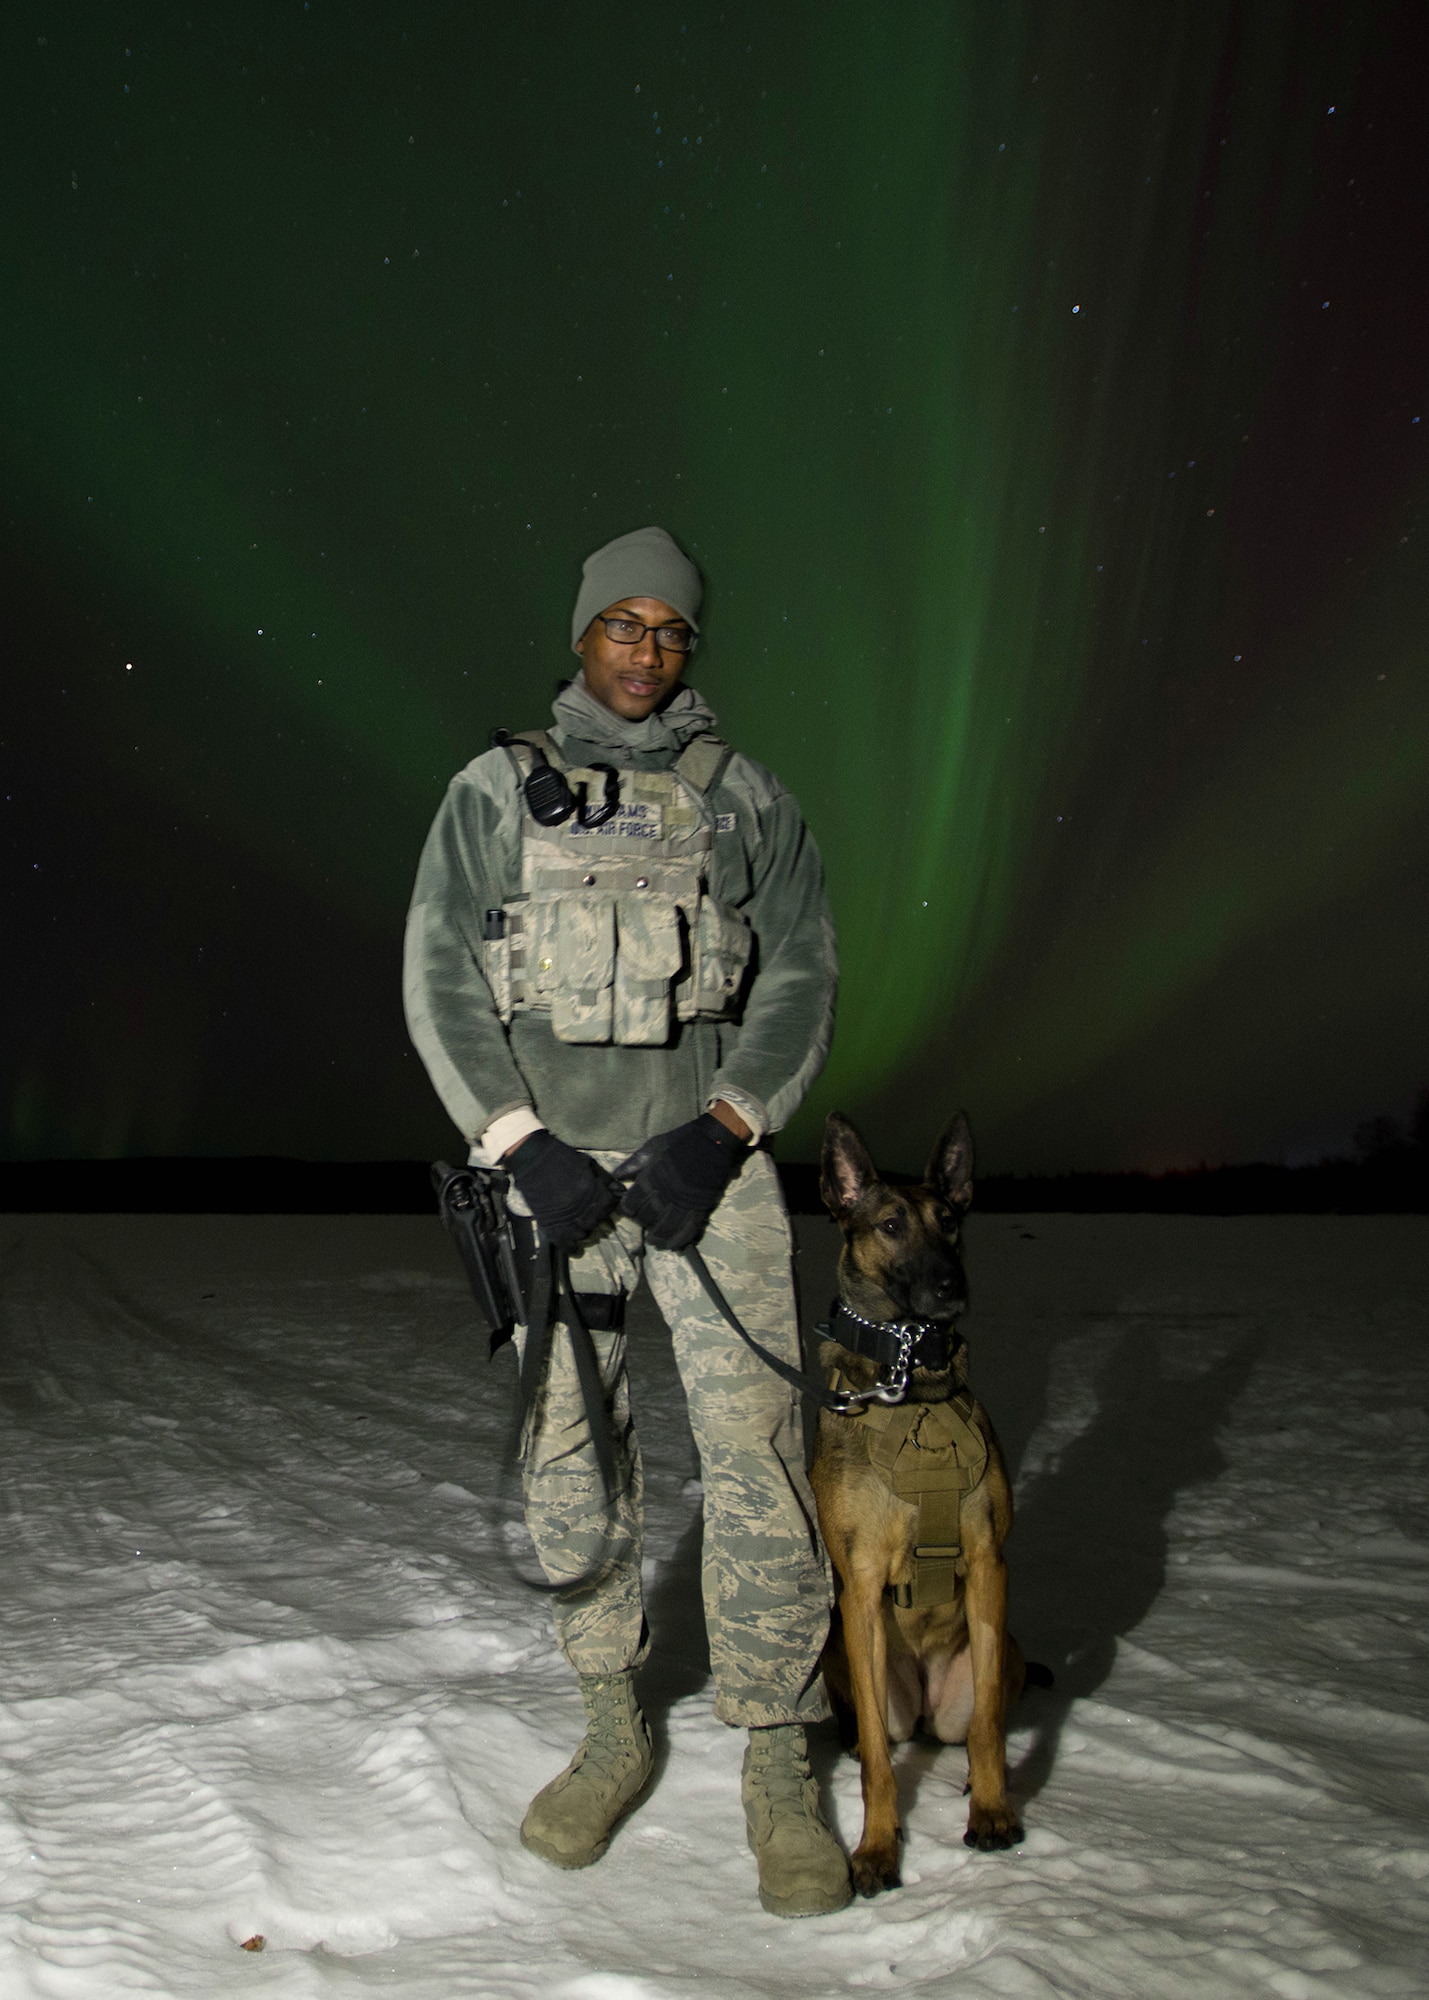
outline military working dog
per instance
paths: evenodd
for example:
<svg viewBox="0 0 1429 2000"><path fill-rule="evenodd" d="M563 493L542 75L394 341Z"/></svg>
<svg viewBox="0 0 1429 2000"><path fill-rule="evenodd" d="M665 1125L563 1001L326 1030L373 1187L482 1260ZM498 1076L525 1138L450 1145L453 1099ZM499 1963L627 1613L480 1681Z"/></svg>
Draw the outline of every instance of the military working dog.
<svg viewBox="0 0 1429 2000"><path fill-rule="evenodd" d="M853 1884L864 1896L899 1884L900 1829L889 1742L907 1740L921 1724L944 1742L967 1744L971 1799L965 1842L980 1849L1005 1848L1023 1836L1005 1785L1005 1714L1027 1675L1020 1649L1006 1631L1007 1575L1001 1549L1013 1523L1010 1483L991 1421L967 1388L965 1346L955 1324L968 1296L959 1250L959 1223L972 1198L972 1143L966 1119L960 1112L939 1136L921 1185L884 1183L854 1126L837 1112L827 1119L821 1162L821 1195L842 1231L838 1295L819 1359L830 1385L860 1398L845 1415L822 1409L812 1472L821 1530L838 1577L839 1605L823 1664L835 1707L856 1719L865 1816L861 1840L852 1857Z"/></svg>

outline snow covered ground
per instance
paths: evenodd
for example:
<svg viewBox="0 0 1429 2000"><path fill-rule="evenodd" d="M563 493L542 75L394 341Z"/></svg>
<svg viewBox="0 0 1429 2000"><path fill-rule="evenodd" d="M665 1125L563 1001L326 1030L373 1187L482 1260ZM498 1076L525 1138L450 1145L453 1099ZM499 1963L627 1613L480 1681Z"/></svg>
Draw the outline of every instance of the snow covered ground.
<svg viewBox="0 0 1429 2000"><path fill-rule="evenodd" d="M575 1684L549 1642L547 1606L511 1573L523 1541L498 1518L496 1474L511 1390L509 1358L488 1369L453 1254L435 1222L409 1218L0 1218L0 1401L6 1565L0 1656L0 2000L110 2000L119 1994L707 2000L895 1992L966 1996L1272 1996L1293 2000L1429 1993L1429 1605L1428 1222L1418 1218L984 1217L971 1226L973 1373L1018 1473L1019 1522L1011 1545L1016 1630L1058 1680L1017 1710L1010 1752L1028 1833L1020 1852L980 1857L962 1847L964 1753L917 1743L901 1754L906 1886L830 1919L788 1924L759 1911L737 1793L742 1739L711 1721L697 1590L698 1470L654 1314L638 1316L633 1361L651 1495L650 1600L658 1647L643 1690L662 1746L658 1785L594 1870L562 1876L520 1849L515 1830L528 1795L563 1763L580 1730ZM857 1837L858 1775L827 1741L817 1751L842 1834ZM831 1228L801 1223L805 1296L819 1309L830 1291Z"/></svg>

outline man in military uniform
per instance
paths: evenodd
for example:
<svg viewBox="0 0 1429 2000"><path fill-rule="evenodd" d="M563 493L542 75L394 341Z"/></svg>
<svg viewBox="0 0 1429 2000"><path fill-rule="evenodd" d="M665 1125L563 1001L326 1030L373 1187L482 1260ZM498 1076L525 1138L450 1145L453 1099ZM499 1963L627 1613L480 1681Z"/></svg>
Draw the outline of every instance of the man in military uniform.
<svg viewBox="0 0 1429 2000"><path fill-rule="evenodd" d="M722 1320L680 1251L695 1241L736 1316L786 1362L800 1361L787 1220L765 1138L791 1116L826 1059L837 967L819 856L794 799L773 775L717 738L713 713L681 678L699 632L700 572L661 528L645 528L611 542L586 560L571 631L582 672L558 694L552 731L527 731L472 761L451 783L422 854L408 923L404 989L410 1032L444 1104L481 1163L503 1166L544 1242L570 1253L571 1282L592 1328L612 1413L619 1491L611 1520L569 1341L559 1326L528 1426L524 1466L527 1523L550 1581L600 1580L555 1602L559 1645L579 1676L588 1731L571 1764L532 1801L521 1830L525 1845L560 1867L588 1866L650 1779L652 1746L632 1682L649 1646L641 1599L641 1469L626 1387L623 1306L644 1271L670 1329L701 1463L705 1513L703 1591L719 1718L751 1733L741 1788L765 1908L790 1917L839 1909L850 1897L847 1862L822 1817L803 1727L827 1713L818 1667L828 1619L829 1583L805 1469L798 1396ZM630 1157L624 1193L607 1175Z"/></svg>

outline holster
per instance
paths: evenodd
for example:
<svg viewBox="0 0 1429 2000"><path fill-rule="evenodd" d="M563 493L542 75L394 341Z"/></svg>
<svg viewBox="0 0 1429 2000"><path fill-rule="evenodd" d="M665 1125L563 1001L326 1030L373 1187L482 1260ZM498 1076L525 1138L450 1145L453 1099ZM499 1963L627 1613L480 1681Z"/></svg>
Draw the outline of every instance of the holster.
<svg viewBox="0 0 1429 2000"><path fill-rule="evenodd" d="M441 1219L456 1244L478 1308L488 1324L492 1356L512 1337L516 1326L528 1324L537 1254L537 1231L531 1218L510 1213L505 1199L511 1178L501 1170L471 1166L456 1168L440 1160L431 1169ZM580 1292L573 1294L587 1329L608 1332L624 1325L626 1295Z"/></svg>

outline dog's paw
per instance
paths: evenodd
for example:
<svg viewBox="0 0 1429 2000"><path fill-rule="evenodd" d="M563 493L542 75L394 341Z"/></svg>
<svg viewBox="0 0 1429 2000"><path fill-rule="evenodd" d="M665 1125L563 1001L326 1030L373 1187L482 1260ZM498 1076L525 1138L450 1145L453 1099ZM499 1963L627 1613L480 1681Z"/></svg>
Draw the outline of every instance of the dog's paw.
<svg viewBox="0 0 1429 2000"><path fill-rule="evenodd" d="M986 1852L1006 1849L1022 1840L1025 1835L1014 1810L1009 1804L998 1808L980 1808L975 1806L970 1810L968 1827L964 1835L964 1844L979 1851Z"/></svg>
<svg viewBox="0 0 1429 2000"><path fill-rule="evenodd" d="M886 1889L902 1886L897 1844L891 1849L860 1846L851 1857L851 1872L854 1888L860 1896L871 1897Z"/></svg>

